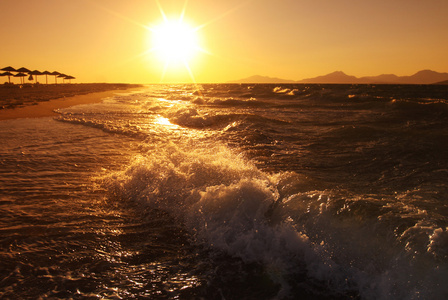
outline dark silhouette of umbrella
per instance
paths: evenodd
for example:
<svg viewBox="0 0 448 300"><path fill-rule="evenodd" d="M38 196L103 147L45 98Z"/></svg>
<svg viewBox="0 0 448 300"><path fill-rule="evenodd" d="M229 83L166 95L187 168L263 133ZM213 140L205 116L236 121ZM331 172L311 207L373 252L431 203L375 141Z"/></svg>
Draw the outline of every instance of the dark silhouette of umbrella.
<svg viewBox="0 0 448 300"><path fill-rule="evenodd" d="M44 72L41 73L46 76L46 84L48 84L48 75L49 75L53 74L48 71L44 71Z"/></svg>
<svg viewBox="0 0 448 300"><path fill-rule="evenodd" d="M37 85L37 75L42 75L42 73L40 71L36 70L29 72L30 75L34 75L35 77L35 82Z"/></svg>
<svg viewBox="0 0 448 300"><path fill-rule="evenodd" d="M61 73L61 74L56 77L61 78L63 78L65 84L65 77L66 79L67 75Z"/></svg>
<svg viewBox="0 0 448 300"><path fill-rule="evenodd" d="M71 83L71 80L76 78L72 76L67 76L63 79L65 79L69 80L69 83Z"/></svg>
<svg viewBox="0 0 448 300"><path fill-rule="evenodd" d="M21 82L23 85L23 77L26 77L27 75L21 72L15 75L12 76L16 77L20 77Z"/></svg>
<svg viewBox="0 0 448 300"><path fill-rule="evenodd" d="M8 76L8 80L10 84L11 83L10 78L10 76L13 76L13 74L9 72L5 72L0 74L2 76Z"/></svg>
<svg viewBox="0 0 448 300"><path fill-rule="evenodd" d="M30 73L31 71L29 69L22 67L16 70L17 72L26 73Z"/></svg>
<svg viewBox="0 0 448 300"><path fill-rule="evenodd" d="M50 74L55 76L55 82L57 85L57 77L62 74L56 71L55 71Z"/></svg>
<svg viewBox="0 0 448 300"><path fill-rule="evenodd" d="M28 73L28 74L32 72L28 69L24 67L22 67L18 69L15 71L22 73ZM24 81L23 83L24 79L22 82L23 85Z"/></svg>
<svg viewBox="0 0 448 300"><path fill-rule="evenodd" d="M16 72L16 69L15 69L10 66L3 68L0 70L5 71L12 72Z"/></svg>

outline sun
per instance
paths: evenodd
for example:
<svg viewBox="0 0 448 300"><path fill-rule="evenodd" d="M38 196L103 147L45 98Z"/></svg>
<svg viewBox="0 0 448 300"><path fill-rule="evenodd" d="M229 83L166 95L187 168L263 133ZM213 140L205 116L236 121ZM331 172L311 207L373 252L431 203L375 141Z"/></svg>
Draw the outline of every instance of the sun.
<svg viewBox="0 0 448 300"><path fill-rule="evenodd" d="M169 64L187 63L201 50L198 39L197 30L181 20L165 20L163 23L151 29L151 47L160 59Z"/></svg>
<svg viewBox="0 0 448 300"><path fill-rule="evenodd" d="M191 82L196 84L196 80L194 74L194 70L199 68L201 62L199 54L213 55L207 50L203 48L203 38L200 31L212 21L197 26L193 26L190 19L186 17L187 0L185 0L183 7L179 14L175 13L166 14L160 2L156 0L161 16L160 21L155 23L151 22L148 26L144 26L147 30L147 49L144 53L147 57L152 70L162 67L160 82Z"/></svg>

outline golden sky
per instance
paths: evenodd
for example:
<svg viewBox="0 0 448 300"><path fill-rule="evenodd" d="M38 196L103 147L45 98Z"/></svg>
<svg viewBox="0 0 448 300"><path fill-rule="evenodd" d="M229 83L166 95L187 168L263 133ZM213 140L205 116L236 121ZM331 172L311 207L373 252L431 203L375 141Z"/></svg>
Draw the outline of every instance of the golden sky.
<svg viewBox="0 0 448 300"><path fill-rule="evenodd" d="M127 82L131 83L188 82L193 77L198 82L224 82L257 74L296 80L323 75L338 70L357 77L389 73L400 75L411 75L422 69L430 69L440 72L448 72L448 0L255 0L251 1L237 0L216 1L204 0L175 1L171 0L71 0L0 0L0 69L7 66L62 72L77 77L76 82ZM155 50L151 37L156 27L164 22L164 15L167 20L178 20L182 17L183 22L196 29L200 49L187 64L165 64Z"/></svg>

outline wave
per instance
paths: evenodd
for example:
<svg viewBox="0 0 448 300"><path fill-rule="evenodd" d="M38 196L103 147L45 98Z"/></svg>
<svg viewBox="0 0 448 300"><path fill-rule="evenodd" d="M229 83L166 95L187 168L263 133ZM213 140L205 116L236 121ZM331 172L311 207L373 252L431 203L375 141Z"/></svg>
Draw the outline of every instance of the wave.
<svg viewBox="0 0 448 300"><path fill-rule="evenodd" d="M278 293L286 295L288 288L283 277L287 275L287 269L295 268L290 259L296 255L312 257L312 246L306 236L297 232L291 224L280 224L271 226L265 216L272 203L278 196L275 187L276 176L265 174L242 158L237 156L224 147L215 147L209 150L197 149L189 152L171 144L162 150L152 152L146 157L139 157L124 173L112 174L104 180L111 194L120 201L131 202L147 208L165 210L187 225L191 232L195 232L197 241L241 259L245 262L262 262L267 268L272 280L283 285L283 289Z"/></svg>
<svg viewBox="0 0 448 300"><path fill-rule="evenodd" d="M213 105L225 106L238 107L267 107L272 106L272 104L267 102L261 101L253 97L246 99L224 98L225 99L219 98L215 98L207 99L203 101L204 104Z"/></svg>
<svg viewBox="0 0 448 300"><path fill-rule="evenodd" d="M350 296L374 299L442 298L447 292L442 280L448 276L447 255L447 223L443 218L425 209L425 203L445 190L438 187L434 176L421 176L421 172L444 172L444 150L446 131L426 131L409 127L412 121L422 124L429 120L444 123L447 105L439 101L428 102L392 99L371 94L364 96L366 87L334 87L328 91L326 86L294 86L280 87L264 86L240 86L232 93L206 86L200 93L195 89L175 90L159 98L132 95L108 100L115 103L111 106L71 109L60 116L60 120L141 138L142 154L120 172L110 174L102 180L110 195L110 200L126 206L136 206L139 211L156 209L165 211L189 230L198 244L240 260L245 264L258 264L276 289L277 298L295 297L305 290L310 294L340 297ZM301 155L303 149L315 154L306 164L317 178L326 178L327 183L288 171L294 163L301 165L295 171L306 172L301 161L292 159L294 154ZM255 166L255 162L221 144L217 140L223 141L257 160L271 161L264 172ZM304 140L307 129L315 134L299 152L289 152L296 142ZM170 130L155 125L159 116L169 120ZM276 155L288 152L283 162L271 155L273 148ZM428 189L421 181L426 178L433 183ZM198 138L204 131L212 139ZM425 115L424 122L414 116ZM369 187L359 187L360 183L369 183ZM327 175L316 174L327 169ZM413 198L423 199L417 205ZM310 109L302 112L299 107ZM411 185L416 191L408 191ZM433 162L422 165L421 161Z"/></svg>
<svg viewBox="0 0 448 300"><path fill-rule="evenodd" d="M62 115L55 119L55 120L68 123L82 125L88 127L99 129L107 133L121 134L126 136L144 139L147 137L147 132L143 128L136 124L118 124L108 121L105 122L103 119L97 120L99 119L78 116L72 115Z"/></svg>
<svg viewBox="0 0 448 300"><path fill-rule="evenodd" d="M433 118L442 119L446 120L448 117L448 102L437 100L430 100L428 99L424 101L414 101L403 99L393 99L389 104L391 110L402 116L402 118L422 119Z"/></svg>
<svg viewBox="0 0 448 300"><path fill-rule="evenodd" d="M445 283L448 273L447 166L446 103L433 95L422 94L412 99L413 87L396 93L394 87L307 85L193 85L189 86L154 86L148 91L117 96L96 104L61 109L58 120L84 126L82 137L92 137L103 145L110 139L123 156L138 154L128 165L111 157L114 171L100 170L99 180L108 194L104 203L127 215L123 220L135 219L144 223L145 230L137 236L130 234L129 238L151 249L137 255L152 262L154 253L164 251L175 236L183 239L169 251L190 252L180 261L189 263L180 268L207 285L206 290L218 290L213 295L226 297L220 289L235 291L233 283L238 283L249 295L236 298L380 299L445 299L448 291ZM137 272L141 280L158 277L159 285L152 288L166 291L165 276L153 270L142 263ZM180 275L177 260L172 262L175 275ZM75 139L76 149L85 146L82 139ZM162 234L167 227L176 227L175 233ZM129 290L136 286L129 281ZM101 168L102 159L95 166ZM124 264L131 269L135 265Z"/></svg>
<svg viewBox="0 0 448 300"><path fill-rule="evenodd" d="M194 107L173 107L165 112L164 116L168 118L171 123L186 127L199 128L207 128L226 127L236 122L240 123L244 123L248 126L257 126L261 124L271 124L275 125L282 124L289 124L288 122L273 118L264 117L256 114L244 113L229 113L231 112L222 113L202 112L198 109Z"/></svg>
<svg viewBox="0 0 448 300"><path fill-rule="evenodd" d="M135 205L139 210L154 209L166 211L193 233L197 243L240 259L243 263L259 263L271 281L278 286L277 298L290 298L299 290L318 291L328 297L358 295L366 299L409 299L418 297L440 299L447 292L442 279L448 275L448 267L443 263L447 258L448 230L430 222L431 218L424 211L399 201L386 204L381 200L362 195L352 195L342 190L321 190L317 181L293 172L285 172L269 174L260 170L245 158L222 145L196 144L187 143L183 144L164 143L147 145L146 152L139 156L123 171L110 174L101 180L110 193L110 201L116 201L122 205Z"/></svg>

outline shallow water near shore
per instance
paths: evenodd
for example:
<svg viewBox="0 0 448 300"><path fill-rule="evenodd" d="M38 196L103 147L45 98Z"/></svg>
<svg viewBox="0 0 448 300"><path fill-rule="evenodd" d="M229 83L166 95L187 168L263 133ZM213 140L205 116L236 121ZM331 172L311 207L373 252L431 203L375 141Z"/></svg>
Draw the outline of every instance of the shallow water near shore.
<svg viewBox="0 0 448 300"><path fill-rule="evenodd" d="M141 87L141 85L131 84L114 84L99 83L95 84L25 84L21 85L7 84L0 85L0 111L32 105L51 100L88 94L114 90L123 90L133 88Z"/></svg>
<svg viewBox="0 0 448 300"><path fill-rule="evenodd" d="M0 298L146 299L445 299L448 295L445 283L448 273L448 86L378 85L211 85L153 85L131 92L110 97L100 103L81 105L58 110L59 117L0 121Z"/></svg>

